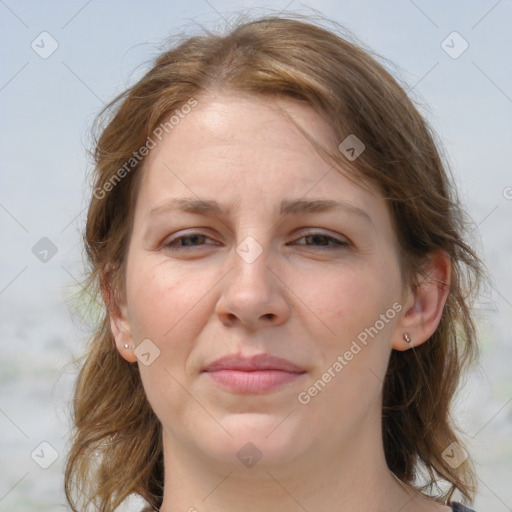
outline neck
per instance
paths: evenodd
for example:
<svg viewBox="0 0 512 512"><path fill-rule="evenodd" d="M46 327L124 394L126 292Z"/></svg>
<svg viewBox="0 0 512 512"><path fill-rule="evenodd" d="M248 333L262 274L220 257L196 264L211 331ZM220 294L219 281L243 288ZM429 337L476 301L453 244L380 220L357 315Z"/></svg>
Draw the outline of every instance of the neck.
<svg viewBox="0 0 512 512"><path fill-rule="evenodd" d="M380 511L390 509L406 511L410 510L411 492L391 474L386 465L381 436L376 434L375 421L380 425L380 417L370 421L351 435L345 443L333 438L333 442L323 442L321 446L313 446L298 455L292 462L281 463L262 458L253 467L245 468L234 455L221 460L206 455L204 450L195 450L164 430L164 450L165 472L164 497L160 512L212 512L231 511L262 512L270 510L289 512L321 510ZM233 455L245 444L246 440L233 442ZM260 444L261 451L265 453L265 447Z"/></svg>

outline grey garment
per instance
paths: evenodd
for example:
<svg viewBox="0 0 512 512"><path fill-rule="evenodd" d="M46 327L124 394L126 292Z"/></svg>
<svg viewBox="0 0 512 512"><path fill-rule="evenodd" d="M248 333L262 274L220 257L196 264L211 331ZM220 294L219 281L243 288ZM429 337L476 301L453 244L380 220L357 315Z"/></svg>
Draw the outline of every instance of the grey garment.
<svg viewBox="0 0 512 512"><path fill-rule="evenodd" d="M475 512L474 510L463 505L459 503L452 503L451 506L453 511L456 512Z"/></svg>

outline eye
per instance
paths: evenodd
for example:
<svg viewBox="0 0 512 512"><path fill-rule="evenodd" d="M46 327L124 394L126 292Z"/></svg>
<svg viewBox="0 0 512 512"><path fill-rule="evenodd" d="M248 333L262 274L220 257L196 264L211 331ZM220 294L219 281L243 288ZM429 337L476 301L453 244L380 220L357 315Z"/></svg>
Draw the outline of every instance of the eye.
<svg viewBox="0 0 512 512"><path fill-rule="evenodd" d="M164 247L171 250L189 250L194 247L199 247L204 244L204 240L207 239L211 240L207 235L200 233L193 233L188 235L180 236L170 240L164 244Z"/></svg>
<svg viewBox="0 0 512 512"><path fill-rule="evenodd" d="M302 245L308 247L321 247L321 250L326 250L340 249L349 245L349 243L343 240L321 233L309 233L298 239L294 243L298 245ZM164 244L165 249L180 251L193 250L194 247L199 247L204 246L206 240L213 240L203 233L190 233L192 234L180 236L170 240ZM305 243L299 243L297 242L304 239Z"/></svg>
<svg viewBox="0 0 512 512"><path fill-rule="evenodd" d="M295 243L300 240L304 240L307 242L304 244L299 243L298 245L324 247L329 250L334 249L339 249L349 245L349 243L343 240L341 240L323 233L310 233L296 240ZM311 242L312 245L309 245L308 242Z"/></svg>

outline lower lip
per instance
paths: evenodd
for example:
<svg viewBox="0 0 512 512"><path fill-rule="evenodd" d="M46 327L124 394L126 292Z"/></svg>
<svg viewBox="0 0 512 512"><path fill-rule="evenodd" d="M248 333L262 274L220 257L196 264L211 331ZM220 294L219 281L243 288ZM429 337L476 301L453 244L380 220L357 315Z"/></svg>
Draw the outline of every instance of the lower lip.
<svg viewBox="0 0 512 512"><path fill-rule="evenodd" d="M218 371L206 372L214 381L224 387L236 392L255 393L259 393L273 390L298 379L304 373L296 373L280 370L243 371L239 370L216 370Z"/></svg>

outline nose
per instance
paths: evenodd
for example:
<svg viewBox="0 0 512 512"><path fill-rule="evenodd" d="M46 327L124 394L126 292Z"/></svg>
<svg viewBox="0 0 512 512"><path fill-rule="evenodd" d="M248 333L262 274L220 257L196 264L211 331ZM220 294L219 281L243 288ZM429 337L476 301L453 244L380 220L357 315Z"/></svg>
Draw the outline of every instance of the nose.
<svg viewBox="0 0 512 512"><path fill-rule="evenodd" d="M280 325L286 322L290 314L290 307L285 283L278 277L278 271L272 268L272 263L268 255L268 250L264 250L253 262L248 262L235 251L233 255L233 268L222 281L223 285L219 299L216 305L216 312L224 326L242 326L252 331L267 327Z"/></svg>

